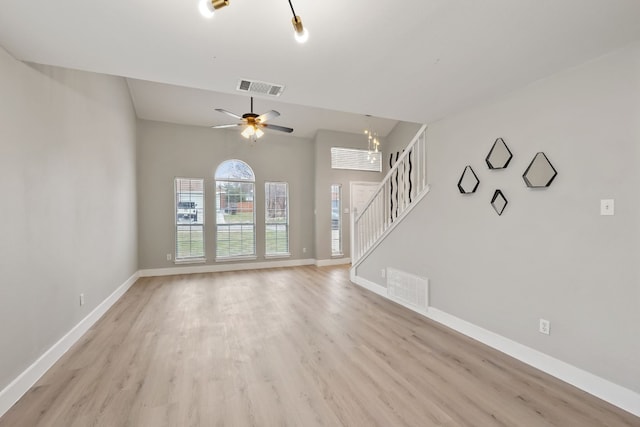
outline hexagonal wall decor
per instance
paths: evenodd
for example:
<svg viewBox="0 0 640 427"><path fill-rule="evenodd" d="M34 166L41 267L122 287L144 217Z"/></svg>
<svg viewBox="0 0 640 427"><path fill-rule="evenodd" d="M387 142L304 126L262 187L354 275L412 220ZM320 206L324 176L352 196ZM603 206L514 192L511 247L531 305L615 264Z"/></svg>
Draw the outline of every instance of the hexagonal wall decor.
<svg viewBox="0 0 640 427"><path fill-rule="evenodd" d="M491 169L502 169L506 168L513 157L511 152L502 138L497 138L485 160L490 170Z"/></svg>
<svg viewBox="0 0 640 427"><path fill-rule="evenodd" d="M531 188L542 188L550 186L557 175L557 172L546 156L543 152L538 152L534 157L524 173L523 178L527 186Z"/></svg>
<svg viewBox="0 0 640 427"><path fill-rule="evenodd" d="M479 180L471 166L467 165L464 170L458 182L458 188L461 194L469 194L474 193L477 189L479 184Z"/></svg>
<svg viewBox="0 0 640 427"><path fill-rule="evenodd" d="M508 202L501 190L497 189L495 191L491 201L491 204L495 210L498 214L498 215L502 215L503 212Z"/></svg>

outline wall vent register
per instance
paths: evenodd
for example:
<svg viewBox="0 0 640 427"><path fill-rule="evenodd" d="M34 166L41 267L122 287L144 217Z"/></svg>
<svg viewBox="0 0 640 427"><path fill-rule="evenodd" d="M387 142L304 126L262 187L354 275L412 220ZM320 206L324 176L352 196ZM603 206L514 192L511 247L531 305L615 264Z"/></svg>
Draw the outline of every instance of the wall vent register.
<svg viewBox="0 0 640 427"><path fill-rule="evenodd" d="M399 270L392 268L387 268L386 274L387 280L387 289L388 297L403 304L426 311L428 306L428 279L424 278Z"/></svg>

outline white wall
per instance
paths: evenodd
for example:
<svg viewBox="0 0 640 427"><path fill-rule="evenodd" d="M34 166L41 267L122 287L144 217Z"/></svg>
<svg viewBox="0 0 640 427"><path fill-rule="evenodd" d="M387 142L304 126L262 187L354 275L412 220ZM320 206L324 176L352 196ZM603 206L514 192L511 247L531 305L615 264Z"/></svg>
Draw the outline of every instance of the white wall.
<svg viewBox="0 0 640 427"><path fill-rule="evenodd" d="M29 66L16 60L0 47L0 181L2 185L0 210L0 391L4 388L99 304L137 271L137 253L135 161L135 116L124 79L43 66ZM85 293L86 304L79 306L79 293Z"/></svg>
<svg viewBox="0 0 640 427"><path fill-rule="evenodd" d="M265 244L264 239L264 181L286 181L289 185L290 246L291 260L313 258L313 190L313 148L310 140L270 132L254 144L250 143L235 130L217 130L208 128L138 120L138 168L140 269L168 268L175 267L173 261L166 261L166 254L175 254L174 177L205 178L205 248L207 264L215 264L215 199L214 176L217 167L225 160L239 159L250 165L256 175L255 198L257 262L264 261Z"/></svg>
<svg viewBox="0 0 640 427"><path fill-rule="evenodd" d="M432 306L450 314L535 349L636 392L640 391L640 200L637 189L640 182L640 45L635 45L531 85L501 100L431 124L428 134L429 195L358 270L358 275L381 285L380 268L390 266L430 278ZM535 153L543 150L559 172L549 189L528 189L521 176ZM503 137L515 156L506 170L489 171L484 160L495 138ZM481 182L477 194L461 195L455 187L465 166L472 165ZM493 193L499 187L510 202L500 218L489 205ZM616 216L599 216L600 199L615 199ZM551 320L551 336L544 336L538 332L538 318Z"/></svg>

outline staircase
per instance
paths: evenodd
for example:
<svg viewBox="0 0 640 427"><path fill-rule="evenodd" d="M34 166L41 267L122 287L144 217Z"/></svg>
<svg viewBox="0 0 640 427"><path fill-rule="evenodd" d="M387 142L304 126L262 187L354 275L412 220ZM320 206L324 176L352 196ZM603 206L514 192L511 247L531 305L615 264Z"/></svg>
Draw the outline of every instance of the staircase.
<svg viewBox="0 0 640 427"><path fill-rule="evenodd" d="M387 174L363 209L356 214L353 225L353 238L352 269L356 268L382 241L418 203L427 194L429 189L426 178L426 134L427 126L423 125Z"/></svg>

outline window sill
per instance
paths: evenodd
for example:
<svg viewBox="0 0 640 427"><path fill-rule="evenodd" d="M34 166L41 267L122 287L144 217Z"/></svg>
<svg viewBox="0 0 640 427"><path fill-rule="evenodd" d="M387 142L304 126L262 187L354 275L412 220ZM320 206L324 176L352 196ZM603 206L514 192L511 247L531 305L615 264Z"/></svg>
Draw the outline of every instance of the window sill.
<svg viewBox="0 0 640 427"><path fill-rule="evenodd" d="M335 253L337 254L333 254L332 253L331 258L343 258L344 256L344 254L342 253Z"/></svg>
<svg viewBox="0 0 640 427"><path fill-rule="evenodd" d="M215 261L218 262L239 261L256 260L258 256L238 256L236 257L216 257Z"/></svg>
<svg viewBox="0 0 640 427"><path fill-rule="evenodd" d="M265 255L265 259L271 259L286 258L290 258L292 254L288 253L281 253L279 254L273 254Z"/></svg>
<svg viewBox="0 0 640 427"><path fill-rule="evenodd" d="M192 258L188 259L176 259L173 264L197 264L206 263L206 258Z"/></svg>

